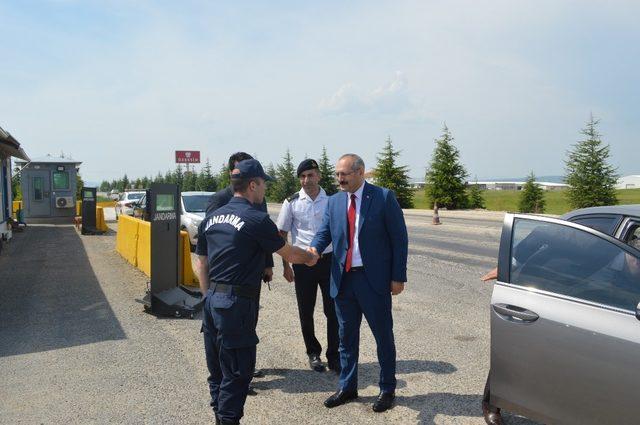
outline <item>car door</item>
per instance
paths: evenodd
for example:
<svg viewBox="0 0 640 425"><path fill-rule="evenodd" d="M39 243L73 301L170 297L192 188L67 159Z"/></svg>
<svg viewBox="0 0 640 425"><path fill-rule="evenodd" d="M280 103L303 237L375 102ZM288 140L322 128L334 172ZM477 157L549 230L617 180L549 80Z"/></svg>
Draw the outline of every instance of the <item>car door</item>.
<svg viewBox="0 0 640 425"><path fill-rule="evenodd" d="M506 214L499 252L498 279L493 291L491 305L491 403L546 423L570 424L639 423L640 405L637 400L640 387L640 321L636 318L640 296L640 262L633 273L627 267L627 261L640 261L639 251L612 237L587 227L565 221L543 217Z"/></svg>

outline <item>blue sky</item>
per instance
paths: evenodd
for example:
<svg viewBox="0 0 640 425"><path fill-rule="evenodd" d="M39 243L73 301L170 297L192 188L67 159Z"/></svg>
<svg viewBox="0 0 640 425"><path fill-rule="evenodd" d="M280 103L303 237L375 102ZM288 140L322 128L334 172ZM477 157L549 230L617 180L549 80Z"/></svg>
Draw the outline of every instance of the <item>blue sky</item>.
<svg viewBox="0 0 640 425"><path fill-rule="evenodd" d="M17 1L0 3L0 57L0 126L14 135L32 157L63 151L83 162L82 175L88 181L154 174L174 167L174 150L195 149L210 158L216 169L236 149L254 153L263 163L278 162L288 147L295 160L318 156L324 144L333 159L346 152L357 152L372 166L388 135L402 152L400 162L409 166L413 177L422 176L444 121L453 133L468 173L479 178L522 176L533 170L538 176L563 174L565 152L580 138L579 131L592 113L601 120L600 131L611 146L612 162L622 174L639 174L640 132L640 26L640 1L444 1L291 2L135 1L58 1L43 2Z"/></svg>

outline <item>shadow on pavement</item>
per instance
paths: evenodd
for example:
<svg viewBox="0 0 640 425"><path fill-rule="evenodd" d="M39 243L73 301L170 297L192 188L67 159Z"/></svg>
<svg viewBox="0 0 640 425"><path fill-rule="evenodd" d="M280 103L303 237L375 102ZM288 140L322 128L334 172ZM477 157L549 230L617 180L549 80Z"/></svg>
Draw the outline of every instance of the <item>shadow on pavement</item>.
<svg viewBox="0 0 640 425"><path fill-rule="evenodd" d="M25 232L16 235L8 250L0 258L0 338L0 357L51 350L110 340L126 339L125 335L107 300L93 271L79 235L72 226L44 226L29 226Z"/></svg>
<svg viewBox="0 0 640 425"><path fill-rule="evenodd" d="M277 389L287 393L302 393L331 392L337 390L338 376L334 372L328 371L321 373L315 372L309 369L263 369L265 376L265 380L255 379L251 384L258 390L266 390ZM397 375L426 372L438 374L449 374L458 370L455 366L447 362L422 360L397 360ZM376 363L361 363L358 367L358 377L361 385L377 384L379 377L380 366ZM398 389L406 386L406 382L398 378Z"/></svg>

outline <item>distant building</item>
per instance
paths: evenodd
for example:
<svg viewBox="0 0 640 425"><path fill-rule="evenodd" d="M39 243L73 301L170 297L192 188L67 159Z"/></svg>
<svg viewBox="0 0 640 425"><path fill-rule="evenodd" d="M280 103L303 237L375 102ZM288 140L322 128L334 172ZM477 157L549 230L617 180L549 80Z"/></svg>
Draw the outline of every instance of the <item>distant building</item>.
<svg viewBox="0 0 640 425"><path fill-rule="evenodd" d="M365 179L368 183L373 184L375 179L375 170L371 170L369 171L365 171L364 176Z"/></svg>
<svg viewBox="0 0 640 425"><path fill-rule="evenodd" d="M8 221L12 214L13 196L11 182L12 178L11 169L11 157L13 157L28 161L29 158L16 139L0 127L0 239L6 240L11 239L12 233ZM3 242L0 240L0 244Z"/></svg>
<svg viewBox="0 0 640 425"><path fill-rule="evenodd" d="M23 201L23 210L25 221L33 223L70 223L76 212L76 178L80 162L70 158L47 155L46 157L35 158L29 162L21 161L15 161L20 166L24 166L21 176L21 185Z"/></svg>
<svg viewBox="0 0 640 425"><path fill-rule="evenodd" d="M621 177L618 181L616 185L616 189L635 189L640 188L640 175L628 175L630 176Z"/></svg>
<svg viewBox="0 0 640 425"><path fill-rule="evenodd" d="M521 191L526 182L522 181L469 181L466 186L478 185L481 190L513 191ZM564 190L570 186L564 183L542 182L534 182L538 185L541 186L543 190L550 191Z"/></svg>
<svg viewBox="0 0 640 425"><path fill-rule="evenodd" d="M412 189L421 189L425 187L425 183L426 184L424 179L418 179L412 178L414 179L411 179L409 184Z"/></svg>

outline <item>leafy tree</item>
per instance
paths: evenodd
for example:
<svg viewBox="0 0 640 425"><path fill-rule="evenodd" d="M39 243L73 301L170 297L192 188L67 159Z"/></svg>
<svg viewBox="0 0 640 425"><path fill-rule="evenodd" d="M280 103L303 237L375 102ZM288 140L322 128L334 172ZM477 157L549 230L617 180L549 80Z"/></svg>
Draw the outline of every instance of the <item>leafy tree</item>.
<svg viewBox="0 0 640 425"><path fill-rule="evenodd" d="M376 184L394 191L399 203L402 208L413 208L413 194L410 187L409 178L407 174L408 170L408 166L400 166L396 165L396 157L400 156L400 151L394 151L391 138L388 137L382 152L377 155L377 164L374 172Z"/></svg>
<svg viewBox="0 0 640 425"><path fill-rule="evenodd" d="M157 176L154 178L153 183L165 183L165 181L164 177L161 172L158 172Z"/></svg>
<svg viewBox="0 0 640 425"><path fill-rule="evenodd" d="M338 188L335 177L335 168L329 159L327 153L326 148L327 147L323 146L322 153L318 162L319 169L320 175L320 180L319 184L325 191L329 196L335 194L338 190Z"/></svg>
<svg viewBox="0 0 640 425"><path fill-rule="evenodd" d="M471 185L468 191L468 207L474 209L478 209L478 208L482 209L486 208L485 202L482 191L479 186L476 178L475 184Z"/></svg>
<svg viewBox="0 0 640 425"><path fill-rule="evenodd" d="M434 206L443 207L450 209L464 208L467 204L467 199L465 189L465 180L468 175L464 167L459 161L459 151L453 144L454 139L445 123L443 129L443 133L440 138L435 140L436 144L426 176L425 192L427 197Z"/></svg>
<svg viewBox="0 0 640 425"><path fill-rule="evenodd" d="M82 199L82 190L84 186L84 182L81 177L79 172L77 172L76 175L76 199Z"/></svg>
<svg viewBox="0 0 640 425"><path fill-rule="evenodd" d="M545 196L543 188L535 182L536 178L532 170L527 179L520 195L519 204L518 208L520 212L527 213L544 213L546 202L544 198Z"/></svg>
<svg viewBox="0 0 640 425"><path fill-rule="evenodd" d="M610 155L610 148L608 144L604 145L596 128L600 121L591 116L585 127L581 132L586 138L574 145L573 150L568 153L568 157L565 162L566 168L565 182L570 186L566 193L570 204L574 208L581 208L617 204L615 188L618 178L617 170L607 162Z"/></svg>
<svg viewBox="0 0 640 425"><path fill-rule="evenodd" d="M295 173L295 169L289 149L287 149L284 158L283 156L284 162L276 167L276 171L275 175L276 181L273 185L273 199L277 202L281 202L285 199L293 194L300 189L299 181Z"/></svg>
<svg viewBox="0 0 640 425"><path fill-rule="evenodd" d="M141 188L146 189L150 188L151 180L149 177L145 176L141 179Z"/></svg>
<svg viewBox="0 0 640 425"><path fill-rule="evenodd" d="M20 174L16 172L16 173L12 175L11 182L11 184L13 200L22 200L21 183L21 174Z"/></svg>
<svg viewBox="0 0 640 425"><path fill-rule="evenodd" d="M105 181L102 181L99 187L99 190L102 192L106 192L112 190L108 181L104 180Z"/></svg>

